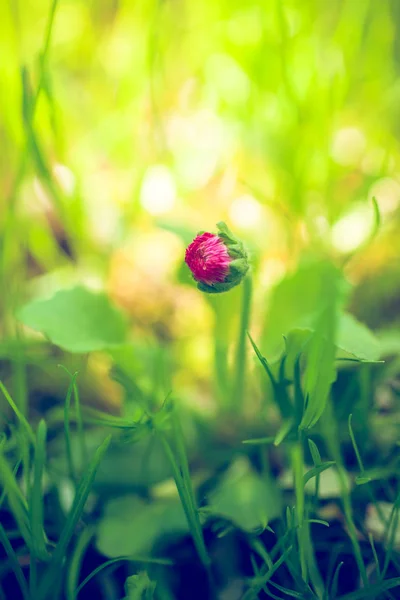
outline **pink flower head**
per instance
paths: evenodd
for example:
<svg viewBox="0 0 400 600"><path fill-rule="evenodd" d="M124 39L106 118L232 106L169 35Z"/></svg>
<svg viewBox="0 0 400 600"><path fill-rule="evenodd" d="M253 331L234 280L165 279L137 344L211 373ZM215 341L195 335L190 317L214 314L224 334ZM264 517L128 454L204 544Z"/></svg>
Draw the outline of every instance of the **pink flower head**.
<svg viewBox="0 0 400 600"><path fill-rule="evenodd" d="M188 247L185 254L185 261L192 272L194 279L200 282L208 285L223 282L228 274L229 270L229 265L232 259L229 255L228 250L221 238L217 235L205 232L198 235Z"/></svg>
<svg viewBox="0 0 400 600"><path fill-rule="evenodd" d="M186 250L185 261L191 271L199 289L204 292L211 293L218 293L227 291L239 284L249 269L247 253L241 241L233 235L224 222L217 223L218 233L200 232Z"/></svg>

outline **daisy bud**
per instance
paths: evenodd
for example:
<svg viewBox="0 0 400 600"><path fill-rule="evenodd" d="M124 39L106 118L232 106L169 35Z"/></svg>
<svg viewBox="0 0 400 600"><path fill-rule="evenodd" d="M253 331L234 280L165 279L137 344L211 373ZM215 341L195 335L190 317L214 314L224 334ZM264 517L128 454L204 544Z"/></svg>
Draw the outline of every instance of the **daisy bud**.
<svg viewBox="0 0 400 600"><path fill-rule="evenodd" d="M224 222L219 222L217 226L218 234L200 232L186 250L185 261L190 269L199 289L204 292L211 293L218 293L227 291L239 284L246 274L249 268L247 253L241 241L233 235Z"/></svg>

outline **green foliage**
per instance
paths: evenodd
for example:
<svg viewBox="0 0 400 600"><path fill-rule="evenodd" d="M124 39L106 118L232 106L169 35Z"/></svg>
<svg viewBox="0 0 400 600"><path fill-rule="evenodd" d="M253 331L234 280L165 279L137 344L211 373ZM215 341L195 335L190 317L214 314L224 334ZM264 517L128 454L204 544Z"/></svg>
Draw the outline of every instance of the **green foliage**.
<svg viewBox="0 0 400 600"><path fill-rule="evenodd" d="M265 472L262 476L254 472L245 459L237 459L230 467L216 487L208 497L207 513L227 520L246 532L253 532L265 529L270 521L280 516L282 508L282 503L279 492L273 482Z"/></svg>
<svg viewBox="0 0 400 600"><path fill-rule="evenodd" d="M382 351L378 340L374 334L365 325L361 323L352 315L348 313L342 313L338 319L337 330L337 336L336 341L338 348L362 361L376 361L381 357Z"/></svg>
<svg viewBox="0 0 400 600"><path fill-rule="evenodd" d="M121 313L114 308L105 294L94 293L82 287L76 287L69 290L59 291L51 298L47 300L33 300L19 310L18 316L22 323L44 334L53 343L70 352L83 353L112 348L124 343L126 339L126 322Z"/></svg>
<svg viewBox="0 0 400 600"><path fill-rule="evenodd" d="M98 525L96 543L98 550L108 557L129 556L133 558L142 558L151 555L155 542L165 536L184 535L190 533L183 509L178 498L170 501L155 500L149 504L136 496L129 495L116 498L107 503L104 513Z"/></svg>
<svg viewBox="0 0 400 600"><path fill-rule="evenodd" d="M4 160L0 164L0 413L1 599L20 595L25 600L84 600L87 596L132 600L174 600L175 595L193 597L203 583L210 598L295 598L307 600L398 598L400 585L399 520L399 296L399 119L400 3L395 1L280 2L98 2L5 2L0 22L1 80L1 135ZM225 292L245 276L242 286L220 295L197 293L184 262L184 250L199 229L209 230L216 221L233 260ZM374 510L381 534L369 529L369 516ZM82 287L85 281L95 281L98 293ZM126 309L123 315L110 298Z"/></svg>

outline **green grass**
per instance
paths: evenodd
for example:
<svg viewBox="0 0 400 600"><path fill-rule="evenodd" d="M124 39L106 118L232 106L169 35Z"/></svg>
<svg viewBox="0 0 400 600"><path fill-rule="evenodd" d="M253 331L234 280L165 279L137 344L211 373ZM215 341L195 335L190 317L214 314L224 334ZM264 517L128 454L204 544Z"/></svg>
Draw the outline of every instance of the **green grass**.
<svg viewBox="0 0 400 600"><path fill-rule="evenodd" d="M399 140L399 9L394 1L279 2L153 2L127 3L42 0L26 7L20 1L5 3L0 30L2 96L0 130L4 160L0 164L0 598L79 600L99 596L117 600L167 600L186 598L355 600L397 598L400 589L399 362ZM223 219L248 249L252 270L239 287L213 298L197 290L183 261L185 248L199 230L212 230ZM125 533L115 541L111 529Z"/></svg>

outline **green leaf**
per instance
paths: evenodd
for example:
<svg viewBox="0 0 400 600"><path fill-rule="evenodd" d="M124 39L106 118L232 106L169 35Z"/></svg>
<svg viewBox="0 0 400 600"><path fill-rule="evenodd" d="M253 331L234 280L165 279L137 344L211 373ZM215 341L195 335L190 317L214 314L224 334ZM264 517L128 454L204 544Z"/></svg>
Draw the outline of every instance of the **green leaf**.
<svg viewBox="0 0 400 600"><path fill-rule="evenodd" d="M335 465L335 461L326 461L326 462L318 464L318 465L310 469L303 477L304 486L313 478L315 477L326 470L334 465Z"/></svg>
<svg viewBox="0 0 400 600"><path fill-rule="evenodd" d="M315 322L315 330L304 351L306 366L304 376L304 395L306 399L306 404L300 428L305 429L310 428L318 421L324 410L330 388L336 377L336 367L335 363L336 353L335 343L337 320L337 310L340 300L341 277L339 272L332 268L327 268L323 273L321 284L324 290L323 307Z"/></svg>
<svg viewBox="0 0 400 600"><path fill-rule="evenodd" d="M369 483L371 480L371 478L367 476L363 475L364 476L358 476L355 478L355 482L357 485L361 485L367 483Z"/></svg>
<svg viewBox="0 0 400 600"><path fill-rule="evenodd" d="M336 380L335 357L336 351L333 339L334 333L333 313L328 309L321 317L320 323L316 331L310 341L305 352L306 358L306 368L304 378L304 393L307 399L306 406L300 426L300 428L311 428L318 420L323 413L331 385Z"/></svg>
<svg viewBox="0 0 400 600"><path fill-rule="evenodd" d="M294 419L289 418L285 420L284 420L275 437L274 442L274 446L278 446L282 443L292 430L294 425Z"/></svg>
<svg viewBox="0 0 400 600"><path fill-rule="evenodd" d="M381 354L379 342L372 332L363 324L358 321L353 315L344 312L340 314L338 321L336 344L339 348L356 357L363 360L378 360Z"/></svg>
<svg viewBox="0 0 400 600"><path fill-rule="evenodd" d="M32 301L19 310L17 317L22 323L42 333L49 338L51 342L70 352L83 353L111 348L120 345L126 340L127 328L125 318L110 302L107 296L103 293L96 293L79 286L71 289L59 291L48 300L38 299Z"/></svg>
<svg viewBox="0 0 400 600"><path fill-rule="evenodd" d="M156 583L150 580L146 572L141 572L127 578L125 585L126 596L124 600L152 600L154 596L154 592L156 587Z"/></svg>
<svg viewBox="0 0 400 600"><path fill-rule="evenodd" d="M188 534L189 530L183 509L178 500L171 500L153 501L150 505L135 495L128 495L111 500L106 506L105 511L98 525L96 545L99 551L109 557L144 555L150 553L156 540L162 536L171 534L180 535Z"/></svg>
<svg viewBox="0 0 400 600"><path fill-rule="evenodd" d="M321 308L328 300L327 284L332 280L336 281L340 291L339 305L343 305L349 286L331 263L324 261L314 261L301 263L297 271L286 276L273 290L270 302L270 307L266 314L261 346L264 354L268 360L275 360L281 355L284 349L284 343L283 336L287 334L294 329L306 329L313 330Z"/></svg>
<svg viewBox="0 0 400 600"><path fill-rule="evenodd" d="M312 439L308 439L308 443L314 466L317 466L321 464L321 458L318 447Z"/></svg>
<svg viewBox="0 0 400 600"><path fill-rule="evenodd" d="M271 519L278 517L281 513L281 500L278 490L266 474L259 475L251 469L247 460L243 458L238 458L225 474L217 487L208 497L208 512L216 516L230 520L239 528L250 532L261 528L265 529Z"/></svg>

